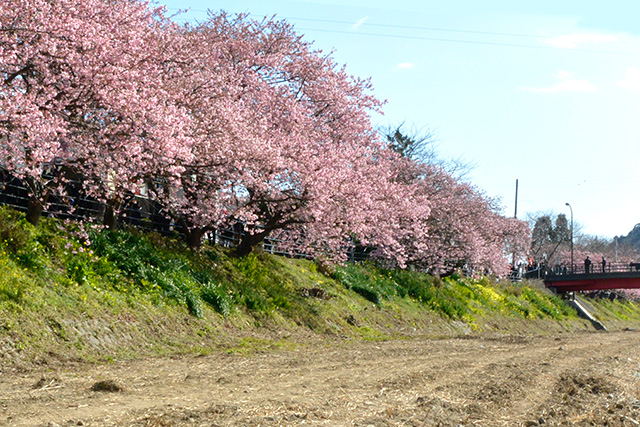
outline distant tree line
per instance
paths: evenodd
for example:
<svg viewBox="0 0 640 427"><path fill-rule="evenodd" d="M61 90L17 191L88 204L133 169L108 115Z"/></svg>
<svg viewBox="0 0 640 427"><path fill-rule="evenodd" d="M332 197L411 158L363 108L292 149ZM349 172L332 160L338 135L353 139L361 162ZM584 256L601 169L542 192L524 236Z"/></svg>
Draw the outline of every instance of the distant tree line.
<svg viewBox="0 0 640 427"><path fill-rule="evenodd" d="M565 214L538 213L531 216L532 229L530 257L537 263L541 263L550 267L557 266L570 266L571 260L571 230ZM581 224L575 223L573 232L574 264L581 266L588 255L593 263L599 263L603 257L609 262L616 262L626 264L639 261L638 254L640 247L640 226L636 226L626 237L608 238L583 234Z"/></svg>

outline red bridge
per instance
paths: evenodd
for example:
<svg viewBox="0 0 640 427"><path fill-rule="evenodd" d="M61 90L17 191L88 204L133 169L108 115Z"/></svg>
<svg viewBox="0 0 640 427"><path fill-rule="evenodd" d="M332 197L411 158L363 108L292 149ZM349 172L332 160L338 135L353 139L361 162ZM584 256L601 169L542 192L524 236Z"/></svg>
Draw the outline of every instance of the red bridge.
<svg viewBox="0 0 640 427"><path fill-rule="evenodd" d="M591 271L585 272L584 268L575 269L573 273L561 270L553 272L548 272L539 278L544 280L545 285L559 293L579 291L605 290L616 289L640 289L640 263L605 265L604 272L601 264L596 263L592 267Z"/></svg>

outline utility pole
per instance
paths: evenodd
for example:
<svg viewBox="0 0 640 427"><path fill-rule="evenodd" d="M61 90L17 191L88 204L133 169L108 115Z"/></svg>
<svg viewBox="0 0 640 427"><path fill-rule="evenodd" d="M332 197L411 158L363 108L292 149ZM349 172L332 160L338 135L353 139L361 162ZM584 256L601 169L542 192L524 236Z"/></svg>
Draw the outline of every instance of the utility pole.
<svg viewBox="0 0 640 427"><path fill-rule="evenodd" d="M514 218L517 218L518 197L518 179L516 179L515 194L515 203Z"/></svg>
<svg viewBox="0 0 640 427"><path fill-rule="evenodd" d="M515 203L514 218L517 218L517 212L518 192L518 179L516 179L515 198ZM514 246L512 256L512 262L511 264L513 269L517 268L516 267L516 262L515 258L516 254L516 249Z"/></svg>
<svg viewBox="0 0 640 427"><path fill-rule="evenodd" d="M573 211L571 206L568 202L564 204L570 208L571 216L571 272L573 275L574 271L574 245L573 230L574 226L573 217Z"/></svg>

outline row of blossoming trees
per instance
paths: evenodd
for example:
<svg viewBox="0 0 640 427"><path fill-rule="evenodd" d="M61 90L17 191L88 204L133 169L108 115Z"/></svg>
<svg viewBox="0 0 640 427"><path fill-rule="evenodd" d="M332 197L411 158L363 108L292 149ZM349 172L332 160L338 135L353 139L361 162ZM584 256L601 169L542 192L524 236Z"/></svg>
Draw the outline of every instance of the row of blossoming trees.
<svg viewBox="0 0 640 427"><path fill-rule="evenodd" d="M106 204L105 223L111 226L125 197L146 184L150 198L159 203L179 225L190 246L197 247L208 231L231 224L243 224L245 231L236 253L245 255L269 236L310 251L321 248L324 253L340 254L353 243L375 247L377 255L401 267L413 263L435 271L466 264L500 274L509 266L504 250L511 254L527 246L528 228L519 221L502 217L493 201L437 166L423 164L397 154L373 131L369 115L382 105L372 94L369 82L350 76L327 55L315 50L286 22L267 19L261 21L219 13L196 25L178 25L166 17L163 10L137 0L2 0L0 8L0 166L27 184L31 195L27 218L35 225L51 197L64 191L64 179L72 173L83 178L84 191ZM55 163L58 174L43 173Z"/></svg>

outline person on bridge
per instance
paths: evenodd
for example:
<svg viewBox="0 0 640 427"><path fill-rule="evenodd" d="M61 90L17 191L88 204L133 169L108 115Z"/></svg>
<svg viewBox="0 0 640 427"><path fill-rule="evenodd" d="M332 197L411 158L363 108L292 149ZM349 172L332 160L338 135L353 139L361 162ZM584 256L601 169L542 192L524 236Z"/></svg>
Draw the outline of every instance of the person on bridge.
<svg viewBox="0 0 640 427"><path fill-rule="evenodd" d="M602 256L602 272L605 273L606 271L606 260L604 256Z"/></svg>
<svg viewBox="0 0 640 427"><path fill-rule="evenodd" d="M584 262L585 270L585 274L586 274L590 273L591 269L592 261L591 261L589 256L588 255Z"/></svg>

